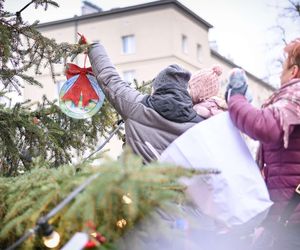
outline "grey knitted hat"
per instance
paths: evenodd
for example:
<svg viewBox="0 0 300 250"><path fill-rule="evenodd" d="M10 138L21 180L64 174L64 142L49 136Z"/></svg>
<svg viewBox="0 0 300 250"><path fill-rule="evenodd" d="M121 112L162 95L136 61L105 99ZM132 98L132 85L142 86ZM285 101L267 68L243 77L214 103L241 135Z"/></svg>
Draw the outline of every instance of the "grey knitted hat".
<svg viewBox="0 0 300 250"><path fill-rule="evenodd" d="M170 83L174 84L174 87L182 88L187 89L188 85L188 81L190 80L191 74L191 73L186 70L175 64L172 64L166 68L161 71L157 76L152 83L152 84L154 91L164 86L165 84Z"/></svg>

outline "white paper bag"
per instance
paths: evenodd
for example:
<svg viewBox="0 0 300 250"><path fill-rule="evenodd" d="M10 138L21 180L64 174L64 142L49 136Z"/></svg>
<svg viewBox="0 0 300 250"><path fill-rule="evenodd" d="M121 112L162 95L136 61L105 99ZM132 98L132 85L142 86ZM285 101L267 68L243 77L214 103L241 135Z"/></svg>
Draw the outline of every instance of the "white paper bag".
<svg viewBox="0 0 300 250"><path fill-rule="evenodd" d="M272 205L265 183L256 164L239 132L234 126L231 121L228 112L224 112L206 120L194 126L179 137L161 154L159 161L162 162L175 163L187 168L204 169L218 169L222 173L215 175L199 175L189 179L186 178L182 180L187 186L187 193L197 205L203 213L208 215L230 227L231 226L243 224L264 211Z"/></svg>

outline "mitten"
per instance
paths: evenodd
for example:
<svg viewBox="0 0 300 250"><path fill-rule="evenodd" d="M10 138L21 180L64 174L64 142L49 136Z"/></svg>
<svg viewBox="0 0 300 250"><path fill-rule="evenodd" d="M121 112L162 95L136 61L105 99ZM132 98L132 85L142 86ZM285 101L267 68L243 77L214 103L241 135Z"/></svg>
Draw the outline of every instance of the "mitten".
<svg viewBox="0 0 300 250"><path fill-rule="evenodd" d="M246 96L246 94L248 87L247 78L244 70L240 68L236 68L232 69L229 75L227 89L226 87L225 97L225 101L226 99L227 103L231 96L238 94ZM250 93L247 94L250 95Z"/></svg>

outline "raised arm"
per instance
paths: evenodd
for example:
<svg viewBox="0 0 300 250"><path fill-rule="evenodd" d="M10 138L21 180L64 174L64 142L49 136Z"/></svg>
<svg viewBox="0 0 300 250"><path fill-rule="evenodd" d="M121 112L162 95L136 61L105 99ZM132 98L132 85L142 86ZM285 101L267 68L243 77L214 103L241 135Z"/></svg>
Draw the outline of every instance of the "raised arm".
<svg viewBox="0 0 300 250"><path fill-rule="evenodd" d="M123 118L123 119L127 119L133 111L137 104L143 99L143 95L138 91L130 87L129 84L122 80L115 67L110 60L103 46L100 43L90 44L89 52L88 54L92 67L93 71L102 90L109 101L117 111Z"/></svg>
<svg viewBox="0 0 300 250"><path fill-rule="evenodd" d="M283 137L283 131L280 126L279 120L275 116L272 108L257 109L250 104L244 96L240 95L234 95L229 99L228 105L230 116L233 122L237 128L252 138L260 141L264 143L275 143L281 141Z"/></svg>

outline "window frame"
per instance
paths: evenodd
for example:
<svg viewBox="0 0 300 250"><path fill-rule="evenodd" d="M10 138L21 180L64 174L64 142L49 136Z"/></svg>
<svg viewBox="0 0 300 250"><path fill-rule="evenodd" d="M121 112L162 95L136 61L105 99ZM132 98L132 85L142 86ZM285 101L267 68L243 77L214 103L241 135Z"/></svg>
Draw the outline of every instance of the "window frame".
<svg viewBox="0 0 300 250"><path fill-rule="evenodd" d="M133 34L129 34L131 35L125 35L121 37L122 47L122 54L134 54L136 50L136 48L135 35Z"/></svg>
<svg viewBox="0 0 300 250"><path fill-rule="evenodd" d="M196 53L197 61L200 63L204 62L203 61L203 48L201 44L197 43L196 48Z"/></svg>
<svg viewBox="0 0 300 250"><path fill-rule="evenodd" d="M186 35L182 34L181 39L181 49L184 54L188 54L188 37Z"/></svg>

